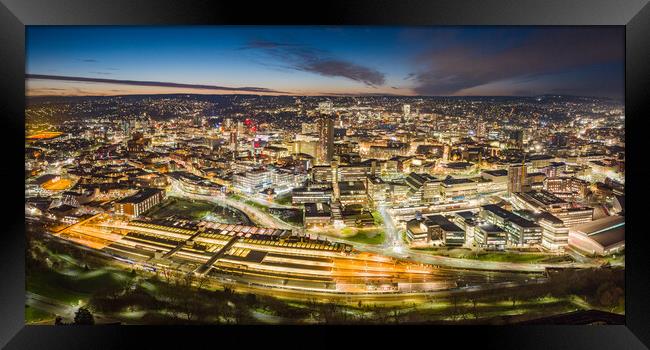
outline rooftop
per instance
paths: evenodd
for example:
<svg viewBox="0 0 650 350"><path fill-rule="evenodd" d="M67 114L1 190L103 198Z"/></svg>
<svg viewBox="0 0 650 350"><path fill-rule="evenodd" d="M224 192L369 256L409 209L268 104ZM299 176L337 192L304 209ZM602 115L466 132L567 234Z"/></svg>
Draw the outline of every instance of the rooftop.
<svg viewBox="0 0 650 350"><path fill-rule="evenodd" d="M507 170L503 169L499 169L495 170L484 170L483 173L493 176L507 176L508 172Z"/></svg>
<svg viewBox="0 0 650 350"><path fill-rule="evenodd" d="M132 203L134 204L139 203L149 198L154 195L161 193L162 191L158 189L152 188L146 188L141 190L137 193L131 196L129 196L117 201L117 203L121 203L125 204L128 203Z"/></svg>
<svg viewBox="0 0 650 350"><path fill-rule="evenodd" d="M426 223L429 225L435 225L439 226L445 231L463 231L462 229L442 215L432 215L426 217Z"/></svg>

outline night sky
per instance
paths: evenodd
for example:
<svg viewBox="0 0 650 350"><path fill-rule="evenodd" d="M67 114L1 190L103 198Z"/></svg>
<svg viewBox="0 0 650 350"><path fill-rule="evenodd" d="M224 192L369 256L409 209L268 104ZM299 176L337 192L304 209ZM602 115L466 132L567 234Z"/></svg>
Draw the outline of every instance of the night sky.
<svg viewBox="0 0 650 350"><path fill-rule="evenodd" d="M422 95L426 96L505 95L525 96L555 94L622 98L624 91L624 27L364 27L360 26L326 27L201 26L185 27L93 27L29 26L27 30L27 95L107 95L167 93L333 95Z"/></svg>

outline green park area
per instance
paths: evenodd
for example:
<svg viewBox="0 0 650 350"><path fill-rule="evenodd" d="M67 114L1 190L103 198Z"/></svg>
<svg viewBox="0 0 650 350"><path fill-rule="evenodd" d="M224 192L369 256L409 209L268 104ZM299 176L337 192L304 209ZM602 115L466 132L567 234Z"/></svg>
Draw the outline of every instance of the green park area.
<svg viewBox="0 0 650 350"><path fill-rule="evenodd" d="M383 219L381 215L377 210L370 211L376 226L382 226L383 224Z"/></svg>
<svg viewBox="0 0 650 350"><path fill-rule="evenodd" d="M168 197L161 203L155 206L145 213L144 215L157 219L167 218L174 216L194 220L199 220L211 212L216 206L215 204L205 201L196 201L175 197Z"/></svg>
<svg viewBox="0 0 650 350"><path fill-rule="evenodd" d="M226 207L206 201L186 199L175 197L168 197L161 203L155 206L143 214L154 219L163 219L172 217L190 220L204 220L227 223L247 223L248 219L245 214L235 209Z"/></svg>
<svg viewBox="0 0 650 350"><path fill-rule="evenodd" d="M291 205L292 203L292 198L291 193L287 193L276 197L273 201L281 205Z"/></svg>
<svg viewBox="0 0 650 350"><path fill-rule="evenodd" d="M555 257L546 254L524 253L498 252L492 252L488 253L469 254L464 256L465 258L470 259L474 259L482 261L509 262L520 263L544 263L547 259Z"/></svg>
<svg viewBox="0 0 650 350"><path fill-rule="evenodd" d="M129 283L131 279L126 271L109 268L103 268L91 270L76 266L70 266L58 265L56 270L36 270L27 275L26 286L26 291L36 294L48 297L66 304L78 304L79 300L84 301L91 297L92 294L102 290L121 287Z"/></svg>
<svg viewBox="0 0 650 350"><path fill-rule="evenodd" d="M382 244L385 239L385 232L380 229L358 229L356 234L346 238L348 240L359 243L368 244Z"/></svg>
<svg viewBox="0 0 650 350"><path fill-rule="evenodd" d="M55 317L55 315L43 310L25 305L25 320L26 324L31 324L46 321L53 320Z"/></svg>

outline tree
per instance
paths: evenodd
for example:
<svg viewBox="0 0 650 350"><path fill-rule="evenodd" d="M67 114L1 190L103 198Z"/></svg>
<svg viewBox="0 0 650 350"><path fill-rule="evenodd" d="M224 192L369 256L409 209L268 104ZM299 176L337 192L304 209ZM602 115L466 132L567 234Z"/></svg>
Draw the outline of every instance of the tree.
<svg viewBox="0 0 650 350"><path fill-rule="evenodd" d="M161 274L162 274L166 282L169 284L173 281L174 277L173 271L171 269L164 267L161 270Z"/></svg>
<svg viewBox="0 0 650 350"><path fill-rule="evenodd" d="M470 301L472 304L472 308L474 316L477 320L479 317L478 318L477 303L477 298L471 298Z"/></svg>
<svg viewBox="0 0 650 350"><path fill-rule="evenodd" d="M257 304L257 300L256 295L252 293L248 293L246 296L246 303L251 307L255 307Z"/></svg>
<svg viewBox="0 0 650 350"><path fill-rule="evenodd" d="M87 309L83 307L81 307L75 312L74 323L76 325L93 325L95 324L94 317L91 312Z"/></svg>
<svg viewBox="0 0 650 350"><path fill-rule="evenodd" d="M55 319L55 323L53 324L58 325L64 325L63 319L62 317L57 315Z"/></svg>

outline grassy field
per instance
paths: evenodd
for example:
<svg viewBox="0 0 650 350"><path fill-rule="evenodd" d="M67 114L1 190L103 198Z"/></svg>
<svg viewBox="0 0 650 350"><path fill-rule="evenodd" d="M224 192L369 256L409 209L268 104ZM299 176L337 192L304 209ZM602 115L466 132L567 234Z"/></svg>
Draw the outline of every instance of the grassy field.
<svg viewBox="0 0 650 350"><path fill-rule="evenodd" d="M202 201L193 201L174 197L170 197L144 214L157 219L175 216L196 220L200 219L212 211L215 205L211 203Z"/></svg>
<svg viewBox="0 0 650 350"><path fill-rule="evenodd" d="M290 193L286 194L276 197L274 201L279 204L284 205L290 205L292 202L292 197Z"/></svg>
<svg viewBox="0 0 650 350"><path fill-rule="evenodd" d="M35 323L47 320L52 320L56 316L48 312L25 305L25 322L29 324L30 323Z"/></svg>
<svg viewBox="0 0 650 350"><path fill-rule="evenodd" d="M525 253L513 253L503 252L501 253L480 253L476 255L471 253L466 255L465 258L470 259L474 259L484 261L509 262L522 263L539 263L551 257L548 255L543 254Z"/></svg>
<svg viewBox="0 0 650 350"><path fill-rule="evenodd" d="M129 278L127 272L105 269L92 270L94 271L72 270L68 270L65 274L53 271L35 272L27 276L26 290L30 292L68 303L75 303L79 300L86 300L96 291L106 288L112 288L127 283Z"/></svg>
<svg viewBox="0 0 650 350"><path fill-rule="evenodd" d="M266 212L267 210L268 212L269 207L260 203L256 202L252 200L245 200L244 203L248 205L256 208Z"/></svg>
<svg viewBox="0 0 650 350"><path fill-rule="evenodd" d="M190 220L202 220L202 219L214 221L231 223L248 222L248 218L242 213L231 208L227 209L216 204L206 201L192 200L174 197L168 197L165 201L154 207L144 214L155 219L162 219L174 216Z"/></svg>
<svg viewBox="0 0 650 350"><path fill-rule="evenodd" d="M375 225L379 226L383 225L383 219L381 215L377 210L373 210L371 213L374 219Z"/></svg>
<svg viewBox="0 0 650 350"><path fill-rule="evenodd" d="M356 235L346 238L349 240L355 242L369 244L382 244L385 239L385 235L384 231L380 230L373 230L369 231L359 231Z"/></svg>

